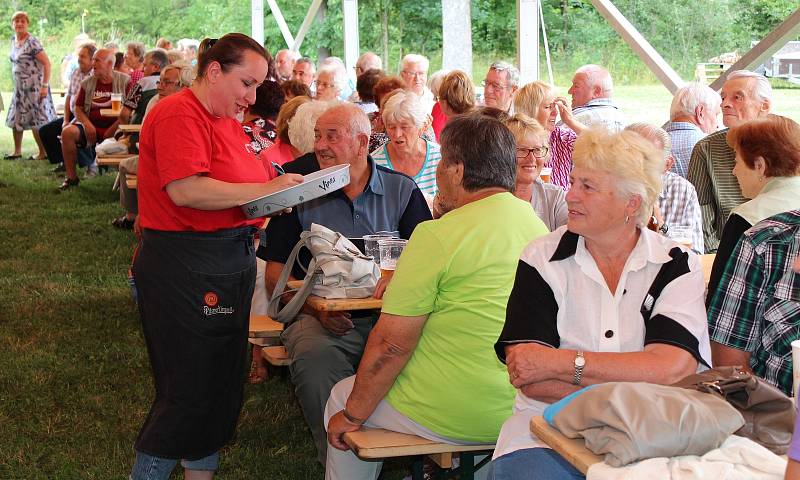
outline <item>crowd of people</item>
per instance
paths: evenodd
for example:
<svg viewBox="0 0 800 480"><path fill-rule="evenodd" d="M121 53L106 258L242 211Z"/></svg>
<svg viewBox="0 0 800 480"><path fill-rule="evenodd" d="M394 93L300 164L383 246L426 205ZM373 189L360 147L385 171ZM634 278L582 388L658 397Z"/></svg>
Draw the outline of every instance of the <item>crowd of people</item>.
<svg viewBox="0 0 800 480"><path fill-rule="evenodd" d="M133 479L167 478L180 459L188 478L210 478L219 465L219 449L232 438L242 401L249 314L262 311L301 233L318 223L351 238L392 230L409 241L393 275L383 276L374 295L384 300L381 312L302 312L287 324L281 338L291 360L290 375L320 461L330 479L378 478L380 462L363 462L348 449L342 435L367 425L457 444L497 443L488 478L582 478L579 472L530 432L530 420L548 405L588 385L611 381L641 381L668 385L711 366L739 365L792 396L791 341L800 339L800 274L791 268L800 253L800 125L773 113L769 80L750 71L730 71L720 93L694 82L676 91L664 126L629 122L614 100L612 75L600 65L586 65L576 70L566 98L542 81L521 85L518 69L502 60L487 66L481 103L468 72L438 72L428 80L428 58L406 54L394 76L371 51L359 57L352 77L339 57L312 60L287 49L271 54L247 35L231 34L183 49L191 55L175 61L170 43L162 38L152 51L135 42L127 43L120 67L113 46L78 45L62 119L55 117L48 87L50 67L40 43L27 33L28 16L17 12L12 52L17 85L7 121L17 137L33 128L44 155L66 171L61 189L79 186L78 165L94 170L93 145L117 135L119 123L142 123L137 159L121 166L121 173L138 172L138 190L121 189L124 215L113 222L119 228L136 228L141 242L132 269L140 315L156 384L156 397L135 444ZM245 218L238 205L302 181L302 174L349 163L351 183L343 189L299 205L264 222ZM263 383L267 373L255 340L249 383ZM120 119L100 116L113 93L125 96ZM698 254L717 253L707 291ZM291 279L304 278L302 265L292 265Z"/></svg>

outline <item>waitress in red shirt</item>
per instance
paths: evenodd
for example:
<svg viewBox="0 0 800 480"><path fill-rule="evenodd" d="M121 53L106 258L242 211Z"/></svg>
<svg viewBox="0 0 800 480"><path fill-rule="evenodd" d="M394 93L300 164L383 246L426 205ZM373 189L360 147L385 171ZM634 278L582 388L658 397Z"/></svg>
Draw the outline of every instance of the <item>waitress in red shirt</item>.
<svg viewBox="0 0 800 480"><path fill-rule="evenodd" d="M197 78L191 88L161 100L149 114L141 132L138 183L142 244L133 267L138 293L139 309L157 394L135 444L136 456L131 479L167 479L180 459L187 479L212 478L219 462L218 450L232 438L243 400L243 376L245 371L248 319L256 272L253 238L255 226L263 221L246 219L238 205L300 182L300 175L284 175L270 181L261 163L248 148L249 141L235 117L254 103L257 87L265 80L268 70L267 53L257 42L243 34L229 34L219 39L204 39L198 53Z"/></svg>

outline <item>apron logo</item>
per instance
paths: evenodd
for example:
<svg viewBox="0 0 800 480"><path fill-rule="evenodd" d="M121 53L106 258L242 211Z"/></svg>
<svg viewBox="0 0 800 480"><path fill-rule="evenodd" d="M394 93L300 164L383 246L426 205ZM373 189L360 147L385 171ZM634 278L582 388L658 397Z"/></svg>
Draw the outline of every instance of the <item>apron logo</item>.
<svg viewBox="0 0 800 480"><path fill-rule="evenodd" d="M216 293L212 292L207 292L204 296L204 300L205 304L209 307L215 307L218 303L218 297Z"/></svg>

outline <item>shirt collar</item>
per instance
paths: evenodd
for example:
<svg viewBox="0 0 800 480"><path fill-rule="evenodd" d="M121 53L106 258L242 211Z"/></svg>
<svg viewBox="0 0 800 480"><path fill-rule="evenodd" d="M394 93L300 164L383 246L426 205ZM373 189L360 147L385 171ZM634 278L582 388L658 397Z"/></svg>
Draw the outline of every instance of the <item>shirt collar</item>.
<svg viewBox="0 0 800 480"><path fill-rule="evenodd" d="M367 184L366 188L368 188L374 193L378 195L384 195L384 189L383 180L382 176L378 175L377 165L372 158L368 154L367 161L370 167L370 178Z"/></svg>
<svg viewBox="0 0 800 480"><path fill-rule="evenodd" d="M585 104L577 108L583 108L599 106L605 106L612 107L617 109L617 105L614 105L611 98L597 98L589 101Z"/></svg>
<svg viewBox="0 0 800 480"><path fill-rule="evenodd" d="M698 126L692 123L688 122L677 122L669 121L663 126L664 130L668 132L671 131L685 130L696 131L702 131Z"/></svg>
<svg viewBox="0 0 800 480"><path fill-rule="evenodd" d="M648 262L659 264L663 264L671 260L669 250L663 245L658 233L643 229L636 244L627 261L627 270L632 271L639 270L645 266ZM585 250L585 244L578 234L565 230L564 234L559 242L555 251L551 257L550 262L563 260L576 255L578 249ZM589 255L588 251L584 254Z"/></svg>

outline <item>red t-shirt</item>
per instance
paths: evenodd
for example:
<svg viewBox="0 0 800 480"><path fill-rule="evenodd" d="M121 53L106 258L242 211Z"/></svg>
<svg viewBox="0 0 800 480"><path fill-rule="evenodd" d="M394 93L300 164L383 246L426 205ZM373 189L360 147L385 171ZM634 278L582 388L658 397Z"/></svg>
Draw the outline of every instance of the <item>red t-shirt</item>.
<svg viewBox="0 0 800 480"><path fill-rule="evenodd" d="M448 118L442 110L439 102L436 102L433 108L431 113L432 119L432 127L434 131L436 140L439 143L440 135L448 120Z"/></svg>
<svg viewBox="0 0 800 480"><path fill-rule="evenodd" d="M85 112L94 126L97 132L98 144L105 136L106 130L118 120L114 117L105 117L100 114L100 109L111 109L111 95L113 91L113 86L111 82L107 83L102 83L98 80L92 99L91 106L89 112ZM83 109L86 93L83 87L81 87L76 100L76 104Z"/></svg>
<svg viewBox="0 0 800 480"><path fill-rule="evenodd" d="M235 119L214 117L202 106L189 88L159 101L149 114L140 134L140 148L138 168L138 198L141 227L150 229L172 231L195 231L208 232L222 229L263 224L263 219L247 220L239 206L222 210L211 211L177 206L170 199L165 188L170 182L198 174L229 183L260 183L268 180L265 170L255 155L247 149L250 141L239 123Z"/></svg>

